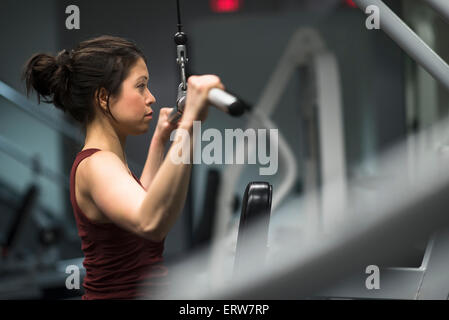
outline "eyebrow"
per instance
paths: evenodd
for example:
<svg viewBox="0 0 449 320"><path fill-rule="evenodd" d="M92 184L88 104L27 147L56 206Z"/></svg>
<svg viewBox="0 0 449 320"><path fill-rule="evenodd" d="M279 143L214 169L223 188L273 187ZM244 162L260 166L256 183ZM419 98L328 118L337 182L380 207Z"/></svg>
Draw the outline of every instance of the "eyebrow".
<svg viewBox="0 0 449 320"><path fill-rule="evenodd" d="M141 76L135 81L138 81L142 79L148 80L148 77L146 76Z"/></svg>

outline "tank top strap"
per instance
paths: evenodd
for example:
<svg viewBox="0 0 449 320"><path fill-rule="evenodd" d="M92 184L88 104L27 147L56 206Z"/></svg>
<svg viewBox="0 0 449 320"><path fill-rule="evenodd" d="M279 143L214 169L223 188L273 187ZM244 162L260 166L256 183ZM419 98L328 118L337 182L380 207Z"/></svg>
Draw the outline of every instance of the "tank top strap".
<svg viewBox="0 0 449 320"><path fill-rule="evenodd" d="M90 149L86 149L79 152L76 157L74 164L75 170L81 161L95 153L102 150L94 148L92 148Z"/></svg>

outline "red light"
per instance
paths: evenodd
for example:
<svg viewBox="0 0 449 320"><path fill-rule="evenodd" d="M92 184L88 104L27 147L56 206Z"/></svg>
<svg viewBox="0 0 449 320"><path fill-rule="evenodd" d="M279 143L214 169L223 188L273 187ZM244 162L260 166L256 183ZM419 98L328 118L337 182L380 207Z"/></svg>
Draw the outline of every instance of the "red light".
<svg viewBox="0 0 449 320"><path fill-rule="evenodd" d="M345 4L350 7L355 8L358 6L351 0L345 0Z"/></svg>
<svg viewBox="0 0 449 320"><path fill-rule="evenodd" d="M219 13L230 12L234 12L239 10L241 6L241 0L210 0L210 6L212 11L215 12Z"/></svg>

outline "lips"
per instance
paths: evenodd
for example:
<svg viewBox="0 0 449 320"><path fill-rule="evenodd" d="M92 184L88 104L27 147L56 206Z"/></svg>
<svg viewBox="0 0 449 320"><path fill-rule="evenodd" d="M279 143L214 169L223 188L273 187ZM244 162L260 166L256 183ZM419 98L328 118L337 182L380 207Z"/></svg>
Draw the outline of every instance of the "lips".
<svg viewBox="0 0 449 320"><path fill-rule="evenodd" d="M151 116L152 118L153 112L149 112L151 113L145 114L145 117Z"/></svg>

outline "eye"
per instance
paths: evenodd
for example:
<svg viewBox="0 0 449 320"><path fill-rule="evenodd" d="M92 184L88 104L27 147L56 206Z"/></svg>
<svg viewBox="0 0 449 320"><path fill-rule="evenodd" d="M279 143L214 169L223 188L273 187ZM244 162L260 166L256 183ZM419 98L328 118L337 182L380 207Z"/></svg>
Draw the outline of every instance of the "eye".
<svg viewBox="0 0 449 320"><path fill-rule="evenodd" d="M138 87L140 90L144 90L145 88L146 87L150 85L148 84L147 86L145 83L141 83L143 84L138 85Z"/></svg>

